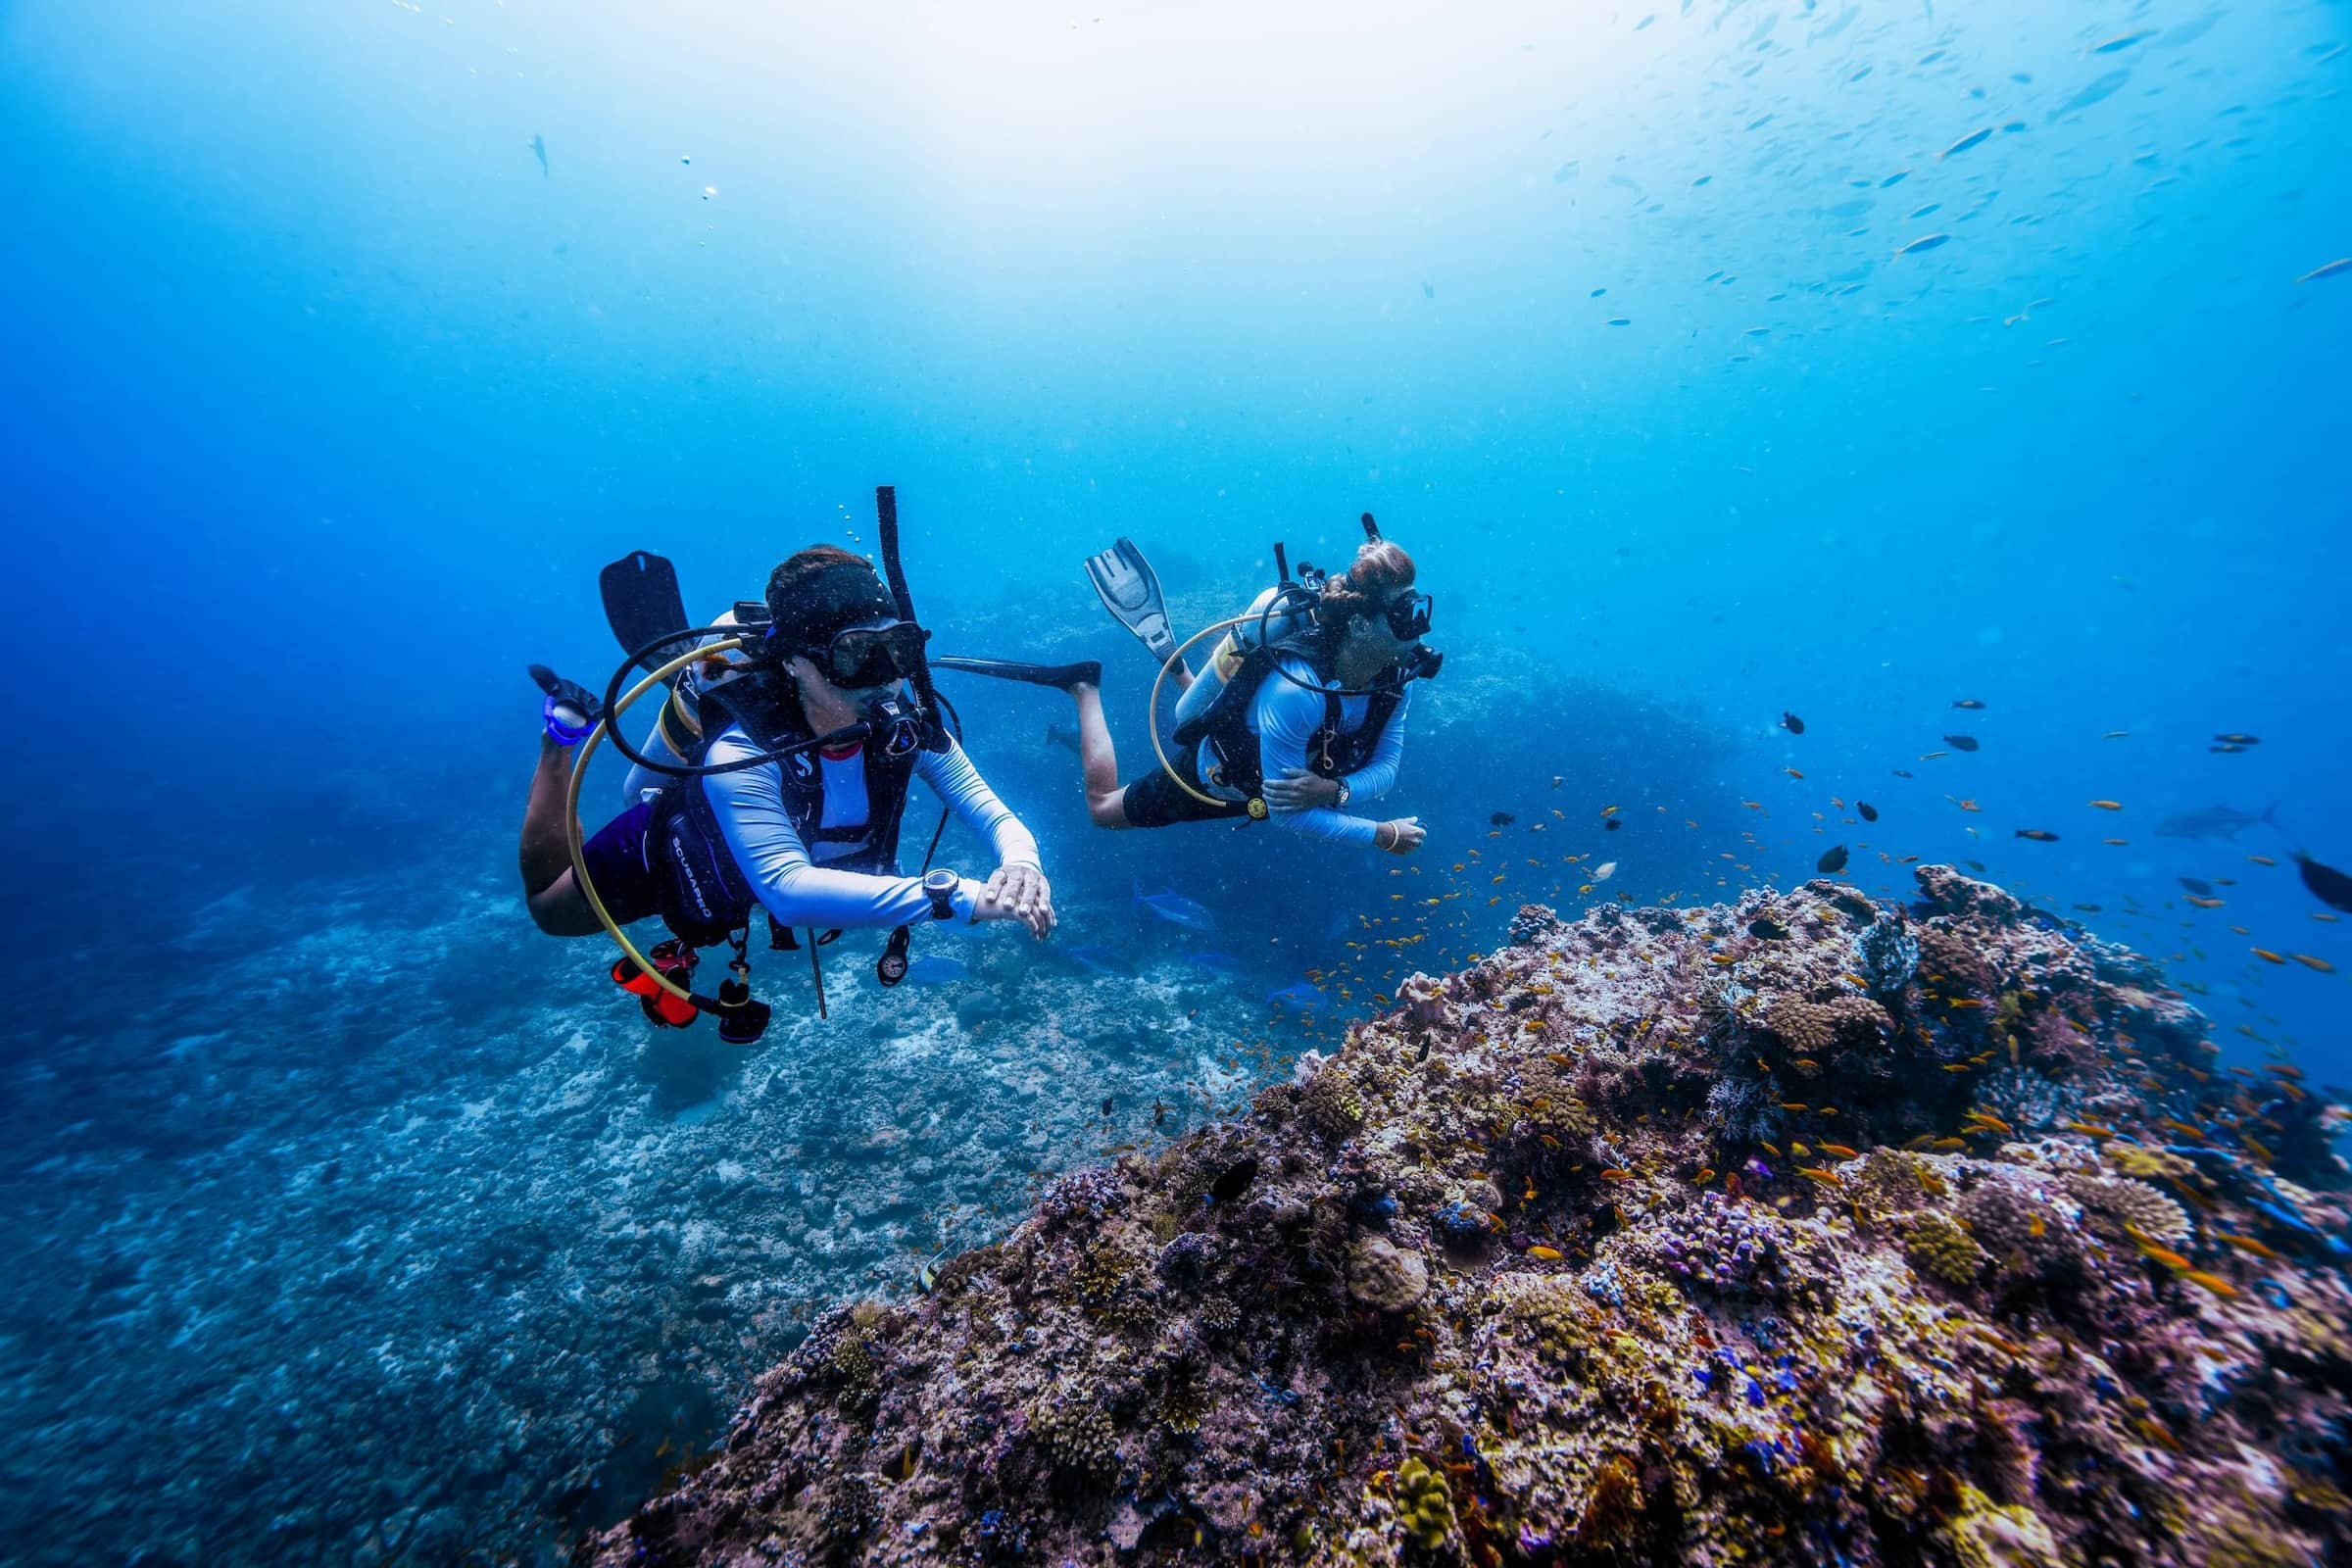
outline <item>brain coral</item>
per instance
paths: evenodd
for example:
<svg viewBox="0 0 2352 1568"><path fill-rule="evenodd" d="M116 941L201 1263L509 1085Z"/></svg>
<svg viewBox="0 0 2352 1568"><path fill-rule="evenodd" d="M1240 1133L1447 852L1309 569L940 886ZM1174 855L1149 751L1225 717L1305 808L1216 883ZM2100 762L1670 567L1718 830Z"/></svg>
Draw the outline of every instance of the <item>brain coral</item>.
<svg viewBox="0 0 2352 1568"><path fill-rule="evenodd" d="M1383 1311L1402 1311L1418 1303L1428 1292L1427 1267L1419 1253L1400 1250L1384 1238L1363 1239L1350 1248L1348 1255L1348 1291L1353 1299Z"/></svg>

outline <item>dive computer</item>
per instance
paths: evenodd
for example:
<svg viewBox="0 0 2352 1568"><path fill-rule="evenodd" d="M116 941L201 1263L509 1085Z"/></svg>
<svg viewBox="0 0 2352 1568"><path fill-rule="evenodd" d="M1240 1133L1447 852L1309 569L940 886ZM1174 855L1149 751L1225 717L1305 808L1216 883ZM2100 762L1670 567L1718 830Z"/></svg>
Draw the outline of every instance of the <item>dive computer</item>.
<svg viewBox="0 0 2352 1568"><path fill-rule="evenodd" d="M954 914L954 896L959 884L958 876L953 870L938 868L924 874L921 885L930 902L933 917L940 920L951 919Z"/></svg>

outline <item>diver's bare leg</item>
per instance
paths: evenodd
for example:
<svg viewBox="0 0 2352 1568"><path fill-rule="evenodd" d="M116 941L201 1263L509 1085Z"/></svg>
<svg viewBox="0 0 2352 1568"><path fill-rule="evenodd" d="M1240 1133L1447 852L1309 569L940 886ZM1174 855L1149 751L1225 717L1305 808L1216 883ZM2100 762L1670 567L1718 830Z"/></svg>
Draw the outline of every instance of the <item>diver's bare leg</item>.
<svg viewBox="0 0 2352 1568"><path fill-rule="evenodd" d="M530 913L541 930L556 935L587 935L600 929L594 913L573 882L567 824L567 800L574 751L543 734L538 761L533 775L520 836L519 866Z"/></svg>
<svg viewBox="0 0 2352 1568"><path fill-rule="evenodd" d="M1090 817L1097 826L1116 830L1130 827L1124 811L1123 790L1118 782L1118 764L1098 687L1080 682L1069 688L1077 706L1081 764Z"/></svg>

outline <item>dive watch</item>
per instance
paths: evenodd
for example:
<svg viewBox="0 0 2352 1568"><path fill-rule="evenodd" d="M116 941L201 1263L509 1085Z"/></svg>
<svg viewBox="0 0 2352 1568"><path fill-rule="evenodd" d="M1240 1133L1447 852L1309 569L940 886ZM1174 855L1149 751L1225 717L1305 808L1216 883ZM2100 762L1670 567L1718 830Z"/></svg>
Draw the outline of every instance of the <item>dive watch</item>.
<svg viewBox="0 0 2352 1568"><path fill-rule="evenodd" d="M933 918L946 921L954 916L954 896L960 881L954 871L943 868L927 871L922 878L921 885L930 902Z"/></svg>
<svg viewBox="0 0 2352 1568"><path fill-rule="evenodd" d="M1344 775L1334 779L1336 790L1334 808L1348 808L1351 795L1351 790L1348 780Z"/></svg>

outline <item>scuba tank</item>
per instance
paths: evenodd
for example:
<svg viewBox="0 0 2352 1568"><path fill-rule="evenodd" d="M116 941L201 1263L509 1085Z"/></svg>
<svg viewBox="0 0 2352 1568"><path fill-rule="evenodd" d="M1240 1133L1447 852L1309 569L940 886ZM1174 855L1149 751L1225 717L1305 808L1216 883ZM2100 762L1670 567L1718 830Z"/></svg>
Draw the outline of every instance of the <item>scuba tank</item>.
<svg viewBox="0 0 2352 1568"><path fill-rule="evenodd" d="M1286 581L1264 590L1252 600L1243 618L1226 631L1174 709L1175 723L1181 730L1203 718L1242 667L1250 653L1259 647L1279 645L1312 628L1312 601L1302 596L1299 585Z"/></svg>
<svg viewBox="0 0 2352 1568"><path fill-rule="evenodd" d="M1219 640L1205 663L1176 705L1174 715L1179 733L1198 729L1252 654L1260 648L1277 648L1313 629L1315 610L1327 575L1302 560L1296 580L1292 575L1284 546L1278 542L1272 546L1280 580L1258 594Z"/></svg>

